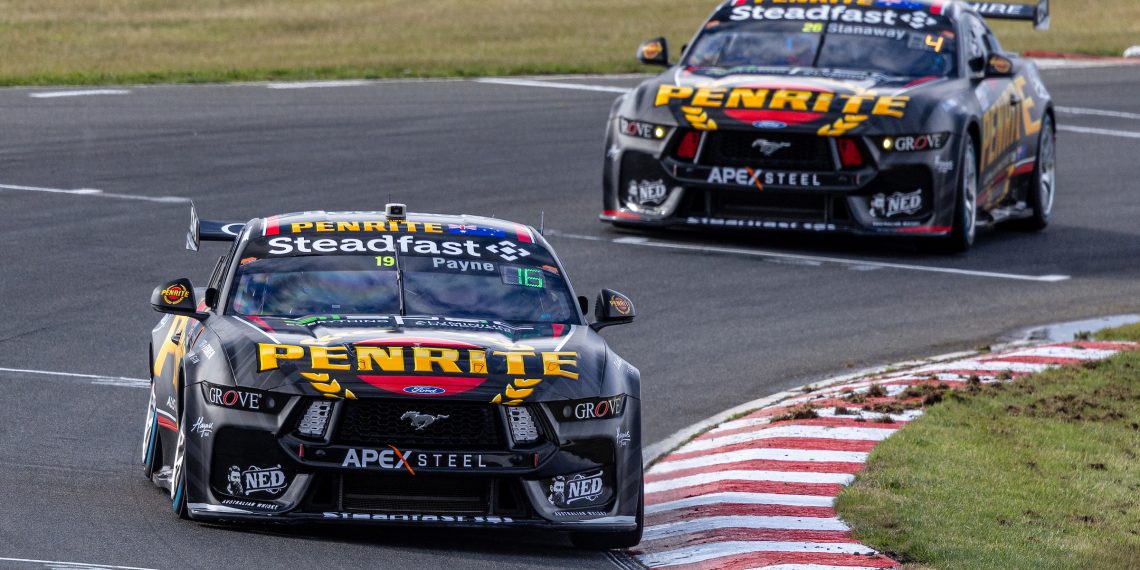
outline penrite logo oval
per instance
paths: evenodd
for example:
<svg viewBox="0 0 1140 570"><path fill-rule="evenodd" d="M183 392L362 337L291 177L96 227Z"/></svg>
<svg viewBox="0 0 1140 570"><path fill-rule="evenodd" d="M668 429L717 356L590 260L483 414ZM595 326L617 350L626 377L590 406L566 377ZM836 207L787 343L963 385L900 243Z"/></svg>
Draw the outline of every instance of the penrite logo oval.
<svg viewBox="0 0 1140 570"><path fill-rule="evenodd" d="M414 395L436 395L445 393L447 391L442 388L434 386L418 385L404 387L402 390L403 392Z"/></svg>
<svg viewBox="0 0 1140 570"><path fill-rule="evenodd" d="M629 300L623 297L615 296L610 299L610 303L621 315L628 315L631 310L631 306Z"/></svg>
<svg viewBox="0 0 1140 570"><path fill-rule="evenodd" d="M161 296L165 303L172 305L176 305L189 296L189 292L186 287L180 284L175 284L166 288L161 292Z"/></svg>

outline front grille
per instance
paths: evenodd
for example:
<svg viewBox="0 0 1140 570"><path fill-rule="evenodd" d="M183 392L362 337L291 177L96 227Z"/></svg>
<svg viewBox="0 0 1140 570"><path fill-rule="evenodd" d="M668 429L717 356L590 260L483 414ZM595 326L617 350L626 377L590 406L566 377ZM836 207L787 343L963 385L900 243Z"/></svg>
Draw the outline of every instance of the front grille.
<svg viewBox="0 0 1140 570"><path fill-rule="evenodd" d="M771 192L752 192L722 191L715 193L713 211L726 217L771 219L805 221L824 221L828 196L799 193L778 194Z"/></svg>
<svg viewBox="0 0 1140 570"><path fill-rule="evenodd" d="M771 169L818 171L834 170L835 166L828 138L807 134L765 133L724 131L708 133L701 162L707 164L761 167Z"/></svg>
<svg viewBox="0 0 1140 570"><path fill-rule="evenodd" d="M504 448L504 439L498 410L495 405L470 402L440 402L378 399L374 400L347 400L343 402L344 411L333 442L344 445L373 445L380 446L392 444L421 448L472 449ZM412 414L437 416L436 420L418 430L414 427Z"/></svg>
<svg viewBox="0 0 1140 570"><path fill-rule="evenodd" d="M494 479L466 477L439 477L431 476L399 477L368 475L344 475L342 481L342 506L345 511L380 513L464 514L475 515L489 514Z"/></svg>

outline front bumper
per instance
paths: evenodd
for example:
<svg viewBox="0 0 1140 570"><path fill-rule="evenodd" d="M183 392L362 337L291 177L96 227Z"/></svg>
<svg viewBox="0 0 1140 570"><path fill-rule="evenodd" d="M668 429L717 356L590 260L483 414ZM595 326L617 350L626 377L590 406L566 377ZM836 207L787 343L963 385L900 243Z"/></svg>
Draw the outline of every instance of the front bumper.
<svg viewBox="0 0 1140 570"><path fill-rule="evenodd" d="M312 403L329 400L279 395L288 401L273 414L214 406L197 397L188 400L187 417L201 418L197 423L211 425L210 434L188 433L186 454L187 504L190 517L198 520L476 527L517 526L555 530L626 531L636 528L636 510L641 490L640 401L624 395L622 413L608 418L567 421L562 411L569 402L527 404L542 433L538 442L518 444L511 435L505 407L477 402L442 402L408 398L333 401L322 434L304 435L297 429ZM458 436L450 442L384 432L399 423L377 411L406 409L448 411L458 434L486 428L495 432L493 438ZM363 421L358 418L366 407L371 410Z"/></svg>
<svg viewBox="0 0 1140 570"><path fill-rule="evenodd" d="M817 232L839 232L870 235L942 236L950 234L957 186L953 143L937 151L906 153L881 153L868 137L859 139L867 162L860 168L841 169L836 156L802 162L815 163L805 168L767 163L761 158L752 163L699 155L694 160L681 160L672 155L675 146L670 142L651 149L640 143L621 145L623 137L613 134L605 162L603 210L599 219L621 225L653 227L688 227ZM835 143L825 138L823 144L834 154Z"/></svg>

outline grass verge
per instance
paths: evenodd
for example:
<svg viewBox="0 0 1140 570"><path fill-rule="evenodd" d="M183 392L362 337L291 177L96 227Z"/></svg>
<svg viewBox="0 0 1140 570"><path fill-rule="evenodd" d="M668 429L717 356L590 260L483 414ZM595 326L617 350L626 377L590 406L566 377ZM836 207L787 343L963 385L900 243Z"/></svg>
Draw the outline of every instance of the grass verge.
<svg viewBox="0 0 1140 570"><path fill-rule="evenodd" d="M141 83L497 75L516 74L653 71L638 64L632 55L640 41L656 35L667 35L676 54L715 5L716 1L664 0L480 0L197 0L189 3L158 0L7 0L0 18L0 85ZM1140 3L1135 0L1053 0L1053 31L1035 34L1026 23L998 23L999 34L1008 48L1077 51L1118 55L1140 36Z"/></svg>
<svg viewBox="0 0 1140 570"><path fill-rule="evenodd" d="M1056 369L1005 385L980 386L947 394L945 401L877 447L856 482L839 496L838 509L860 540L907 563L909 568L971 569L984 568L1018 569L1140 568L1140 407L1140 352L1130 352L1099 363ZM1112 340L1140 340L1140 324L1097 335Z"/></svg>

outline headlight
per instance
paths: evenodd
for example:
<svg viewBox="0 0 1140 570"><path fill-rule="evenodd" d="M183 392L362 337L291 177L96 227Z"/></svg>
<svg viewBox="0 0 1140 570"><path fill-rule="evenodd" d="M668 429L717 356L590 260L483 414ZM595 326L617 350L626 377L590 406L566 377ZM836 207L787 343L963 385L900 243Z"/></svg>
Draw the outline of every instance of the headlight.
<svg viewBox="0 0 1140 570"><path fill-rule="evenodd" d="M883 150L889 152L918 152L941 149L946 145L951 136L949 132L927 134L895 136L881 137L880 145Z"/></svg>
<svg viewBox="0 0 1140 570"><path fill-rule="evenodd" d="M667 137L671 129L670 127L641 121L637 121L624 118L619 118L619 125L621 133L628 136L651 140L662 140Z"/></svg>
<svg viewBox="0 0 1140 570"><path fill-rule="evenodd" d="M539 439L539 430L529 409L523 406L509 406L507 409L512 438L515 443L523 444L532 443Z"/></svg>
<svg viewBox="0 0 1140 570"><path fill-rule="evenodd" d="M331 402L328 400L317 400L312 402L299 422L298 427L298 432L306 436L318 438L323 437L328 423L331 410Z"/></svg>

